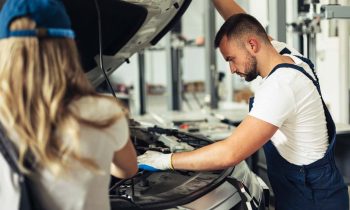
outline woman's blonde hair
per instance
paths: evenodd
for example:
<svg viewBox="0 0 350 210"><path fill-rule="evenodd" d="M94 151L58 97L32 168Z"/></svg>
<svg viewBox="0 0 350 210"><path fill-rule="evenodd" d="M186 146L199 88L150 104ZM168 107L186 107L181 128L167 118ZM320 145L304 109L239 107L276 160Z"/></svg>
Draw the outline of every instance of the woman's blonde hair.
<svg viewBox="0 0 350 210"><path fill-rule="evenodd" d="M98 171L96 163L87 157L82 157L79 152L79 122L88 125L98 128L106 128L120 118L121 114L115 115L108 119L97 122L93 122L78 116L68 107L71 102L83 96L105 97L97 94L87 79L81 67L75 41L71 39L61 38L43 38L31 37L0 39L0 119L7 132L13 130L19 141L15 141L19 151L19 166L25 172L30 172L24 165L24 157L28 154L32 155L40 167L49 168L53 173L58 174L67 169L72 158L76 160L89 169ZM24 17L11 22L10 30L35 29L35 22L28 18ZM70 141L65 143L58 133L69 134Z"/></svg>

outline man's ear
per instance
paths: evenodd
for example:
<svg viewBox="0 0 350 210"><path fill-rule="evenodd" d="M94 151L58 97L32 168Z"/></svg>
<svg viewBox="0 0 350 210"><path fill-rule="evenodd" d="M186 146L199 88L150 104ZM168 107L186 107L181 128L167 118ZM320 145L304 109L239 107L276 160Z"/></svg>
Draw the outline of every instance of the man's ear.
<svg viewBox="0 0 350 210"><path fill-rule="evenodd" d="M255 54L259 51L261 46L260 47L260 42L255 38L251 37L253 38L248 38L247 42L247 46L248 50L249 51L254 54Z"/></svg>

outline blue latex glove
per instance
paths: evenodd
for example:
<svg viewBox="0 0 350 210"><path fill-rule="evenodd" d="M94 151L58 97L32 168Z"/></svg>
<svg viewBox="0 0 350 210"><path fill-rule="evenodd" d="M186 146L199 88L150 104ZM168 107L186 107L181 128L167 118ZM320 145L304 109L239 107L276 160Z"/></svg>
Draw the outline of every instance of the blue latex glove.
<svg viewBox="0 0 350 210"><path fill-rule="evenodd" d="M168 154L164 154L159 152L153 151L148 151L142 155L138 156L137 160L139 169L145 170L148 171L152 171L152 172L164 170L173 169L172 165L171 160L172 153Z"/></svg>

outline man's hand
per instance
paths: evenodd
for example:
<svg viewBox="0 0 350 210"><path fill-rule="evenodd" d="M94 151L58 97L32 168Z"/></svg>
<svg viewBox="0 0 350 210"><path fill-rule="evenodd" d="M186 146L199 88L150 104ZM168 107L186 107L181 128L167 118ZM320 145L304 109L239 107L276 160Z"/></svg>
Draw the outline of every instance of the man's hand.
<svg viewBox="0 0 350 210"><path fill-rule="evenodd" d="M145 170L148 171L154 171L152 172L163 170L173 169L172 165L171 160L172 153L168 154L164 154L159 152L153 151L148 151L142 155L138 156L137 160L139 169Z"/></svg>

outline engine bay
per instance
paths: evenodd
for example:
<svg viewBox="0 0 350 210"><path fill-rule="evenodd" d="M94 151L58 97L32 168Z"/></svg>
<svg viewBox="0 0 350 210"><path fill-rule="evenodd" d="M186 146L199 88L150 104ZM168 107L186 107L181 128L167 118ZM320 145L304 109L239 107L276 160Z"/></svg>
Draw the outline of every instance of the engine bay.
<svg viewBox="0 0 350 210"><path fill-rule="evenodd" d="M115 178L112 179L110 190L110 197L112 209L144 208L161 209L168 208L188 203L207 193L214 188L223 183L226 177L233 172L233 168L219 171L203 172L181 171L168 171L152 172L141 170L131 179L119 180ZM210 144L212 141L204 137L182 132L175 129L165 129L158 127L143 127L134 122L130 125L131 137L139 156L149 150L157 151L165 153L175 152L188 151Z"/></svg>
<svg viewBox="0 0 350 210"><path fill-rule="evenodd" d="M111 205L111 209L166 209L184 205L193 202L224 184L228 184L227 179L233 175L236 168L232 167L225 170L200 172L189 171L173 170L154 172L139 170L136 175L129 179L119 179L112 177L109 193ZM149 150L165 153L188 151L205 146L213 142L209 139L203 136L196 134L183 132L176 129L167 129L156 126L150 127L143 126L133 120L130 125L131 138L139 156ZM231 199L234 206L242 200L236 190L230 185L231 189L229 194L226 193L227 198L211 198L210 205L215 201ZM235 173L245 174L242 179L248 179L247 173L251 173L249 168L237 171ZM207 209L213 209L208 207L203 207Z"/></svg>

